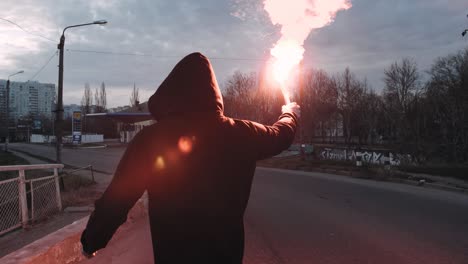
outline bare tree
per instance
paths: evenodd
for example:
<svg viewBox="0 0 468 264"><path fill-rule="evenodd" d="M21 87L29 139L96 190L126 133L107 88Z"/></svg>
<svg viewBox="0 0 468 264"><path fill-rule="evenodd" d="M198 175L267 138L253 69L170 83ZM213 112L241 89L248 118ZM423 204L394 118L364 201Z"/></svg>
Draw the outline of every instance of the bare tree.
<svg viewBox="0 0 468 264"><path fill-rule="evenodd" d="M256 83L256 73L245 74L238 71L234 73L234 75L227 80L225 87L226 110L230 116L242 118L254 119L258 118L258 114L254 106L255 94L257 86Z"/></svg>
<svg viewBox="0 0 468 264"><path fill-rule="evenodd" d="M355 75L351 72L349 68L346 68L342 74L334 78L333 84L336 85L337 95L337 107L343 123L343 132L345 143L349 144L353 142L353 137L359 136L358 128L361 121L359 115L358 116L360 103L367 91L367 83L357 79Z"/></svg>
<svg viewBox="0 0 468 264"><path fill-rule="evenodd" d="M384 79L385 87L384 91L385 109L387 116L389 137L393 143L398 143L402 146L405 146L405 142L415 137L412 133L411 129L410 110L420 91L420 75L418 71L416 63L412 59L404 58L401 63L395 62L384 72L385 76Z"/></svg>
<svg viewBox="0 0 468 264"><path fill-rule="evenodd" d="M93 109L95 113L100 113L101 111L99 110L101 110L99 106L99 91L97 87L96 88L94 94L94 109Z"/></svg>
<svg viewBox="0 0 468 264"><path fill-rule="evenodd" d="M464 161L468 160L468 91L468 47L458 53L453 55L437 59L429 72L431 78L427 86L426 95L431 107L430 109L431 119L435 120L435 125L439 127L439 134L437 138L447 150L447 160L454 161Z"/></svg>
<svg viewBox="0 0 468 264"><path fill-rule="evenodd" d="M130 98L130 106L133 107L138 105L139 103L139 88L136 87L135 82L133 88Z"/></svg>
<svg viewBox="0 0 468 264"><path fill-rule="evenodd" d="M106 106L107 102L106 93L105 83L103 82L102 81L101 86L99 92L96 88L95 95L95 101L96 107L95 112L99 113L106 112Z"/></svg>
<svg viewBox="0 0 468 264"><path fill-rule="evenodd" d="M371 89L367 91L367 88L366 91L361 98L360 103L358 107L359 129L359 139L360 143L375 144L379 141L379 137L382 133L382 129L381 126L384 122L383 117L383 102L382 97L377 94Z"/></svg>
<svg viewBox="0 0 468 264"><path fill-rule="evenodd" d="M385 74L384 80L385 84L385 94L392 102L399 112L403 113L403 114L407 112L409 106L413 100L415 95L419 92L420 86L420 76L418 72L417 66L414 60L408 58L404 58L401 63L395 62L389 68L385 70L384 74Z"/></svg>
<svg viewBox="0 0 468 264"><path fill-rule="evenodd" d="M302 113L302 124L306 141L314 137L321 137L321 142L328 141L333 141L338 135L337 113L337 88L328 74L322 70L309 70L305 75L304 88L304 92L302 96L302 103L301 107Z"/></svg>
<svg viewBox="0 0 468 264"><path fill-rule="evenodd" d="M82 126L83 132L86 132L88 128L86 115L92 113L93 96L89 83L85 83L84 93L81 102L81 108L82 116L84 117L83 128Z"/></svg>
<svg viewBox="0 0 468 264"><path fill-rule="evenodd" d="M91 89L89 83L85 83L84 93L81 102L81 110L83 115L85 115L91 113L91 107L93 102L93 98Z"/></svg>

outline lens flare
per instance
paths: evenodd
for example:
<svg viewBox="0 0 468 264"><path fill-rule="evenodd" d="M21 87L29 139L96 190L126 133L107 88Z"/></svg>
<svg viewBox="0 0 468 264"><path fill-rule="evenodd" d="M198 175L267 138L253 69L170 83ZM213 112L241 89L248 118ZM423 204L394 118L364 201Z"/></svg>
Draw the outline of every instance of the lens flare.
<svg viewBox="0 0 468 264"><path fill-rule="evenodd" d="M185 154L187 154L191 152L193 147L193 142L195 138L194 137L190 138L191 137L182 136L184 137L180 137L178 143L178 147L181 152Z"/></svg>
<svg viewBox="0 0 468 264"><path fill-rule="evenodd" d="M154 166L156 170L161 170L165 169L166 166L164 158L161 156L157 156L159 157L156 157L154 164Z"/></svg>

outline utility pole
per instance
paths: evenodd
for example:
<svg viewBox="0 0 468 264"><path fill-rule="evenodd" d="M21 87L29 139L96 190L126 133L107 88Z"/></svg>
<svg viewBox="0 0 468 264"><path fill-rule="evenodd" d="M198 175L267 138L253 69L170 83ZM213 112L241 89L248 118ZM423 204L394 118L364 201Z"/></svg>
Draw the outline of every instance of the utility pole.
<svg viewBox="0 0 468 264"><path fill-rule="evenodd" d="M63 109L63 67L64 57L63 59L64 51L64 45L65 39L64 35L65 29L60 39L60 43L58 44L59 54L59 65L58 88L58 92L57 103L55 112L56 116L55 128L56 144L56 163L62 164L61 154L62 150L62 131ZM63 182L60 183L63 185Z"/></svg>
<svg viewBox="0 0 468 264"><path fill-rule="evenodd" d="M62 150L62 139L63 133L62 129L63 115L63 77L64 59L65 31L69 28L78 27L97 24L98 25L103 25L108 22L104 20L99 20L89 23L81 24L65 27L63 31L58 45L59 53L59 65L58 88L58 95L56 109L55 111L56 115L55 129L56 143L56 163L62 164L62 158L61 154ZM63 185L63 181L61 177L61 181L61 185Z"/></svg>
<svg viewBox="0 0 468 264"><path fill-rule="evenodd" d="M6 85L6 132L5 145L5 149L4 147L5 152L8 152L9 136L9 99L9 91L10 81L8 78Z"/></svg>

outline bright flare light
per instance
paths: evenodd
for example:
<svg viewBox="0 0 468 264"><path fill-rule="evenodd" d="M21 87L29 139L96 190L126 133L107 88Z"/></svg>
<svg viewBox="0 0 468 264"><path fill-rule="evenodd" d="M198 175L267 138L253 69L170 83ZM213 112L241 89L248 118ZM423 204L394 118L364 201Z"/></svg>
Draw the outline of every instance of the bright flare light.
<svg viewBox="0 0 468 264"><path fill-rule="evenodd" d="M289 103L289 95L286 84L293 69L298 66L302 59L305 51L303 46L304 42L312 30L323 27L333 22L337 12L351 8L351 3L347 0L292 0L288 1L280 0L264 0L264 8L268 13L273 24L281 26L281 32L282 36L272 49L271 54L275 59L273 67L273 71L274 79L280 84L286 103Z"/></svg>
<svg viewBox="0 0 468 264"><path fill-rule="evenodd" d="M290 73L300 62L303 58L304 48L300 45L294 41L288 40L281 42L277 43L271 51L271 55L275 58L275 62L273 66L273 71L274 77L277 82L281 84L285 84L289 77Z"/></svg>

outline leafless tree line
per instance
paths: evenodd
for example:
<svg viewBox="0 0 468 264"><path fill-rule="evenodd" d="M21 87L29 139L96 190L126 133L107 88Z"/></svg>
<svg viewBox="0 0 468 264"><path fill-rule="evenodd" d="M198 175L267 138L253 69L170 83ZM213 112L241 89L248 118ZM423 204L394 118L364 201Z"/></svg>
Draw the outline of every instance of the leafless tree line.
<svg viewBox="0 0 468 264"><path fill-rule="evenodd" d="M81 103L81 109L83 118L82 131L84 133L93 133L104 134L105 137L116 137L116 128L115 123L111 120L107 118L95 119L97 118L89 118L85 115L92 113L107 113L107 99L106 86L104 82L102 82L100 88L95 88L94 97L89 83L85 83L84 91ZM70 122L72 120L67 120Z"/></svg>
<svg viewBox="0 0 468 264"><path fill-rule="evenodd" d="M83 115L85 115L93 112L96 113L103 113L107 111L107 98L106 87L104 82L102 82L99 90L97 87L94 93L94 105L93 102L93 94L91 89L89 83L85 83L85 86L83 96L81 102L81 110Z"/></svg>
<svg viewBox="0 0 468 264"><path fill-rule="evenodd" d="M358 79L348 67L340 74L331 75L322 70L311 69L302 72L303 84L295 90L302 91L297 93L295 100L299 102L303 113L298 141L314 143L318 142L360 146L364 145L381 146L412 155L415 160L421 163L430 160L454 162L467 162L468 155L468 48L457 53L436 59L428 71L421 72L413 59L406 58L391 64L384 71L384 86L379 93L375 92L365 79ZM251 119L255 121L273 123L277 117L283 103L280 90L262 86L261 78L254 73L245 74L237 71L223 86L226 114L234 117Z"/></svg>

